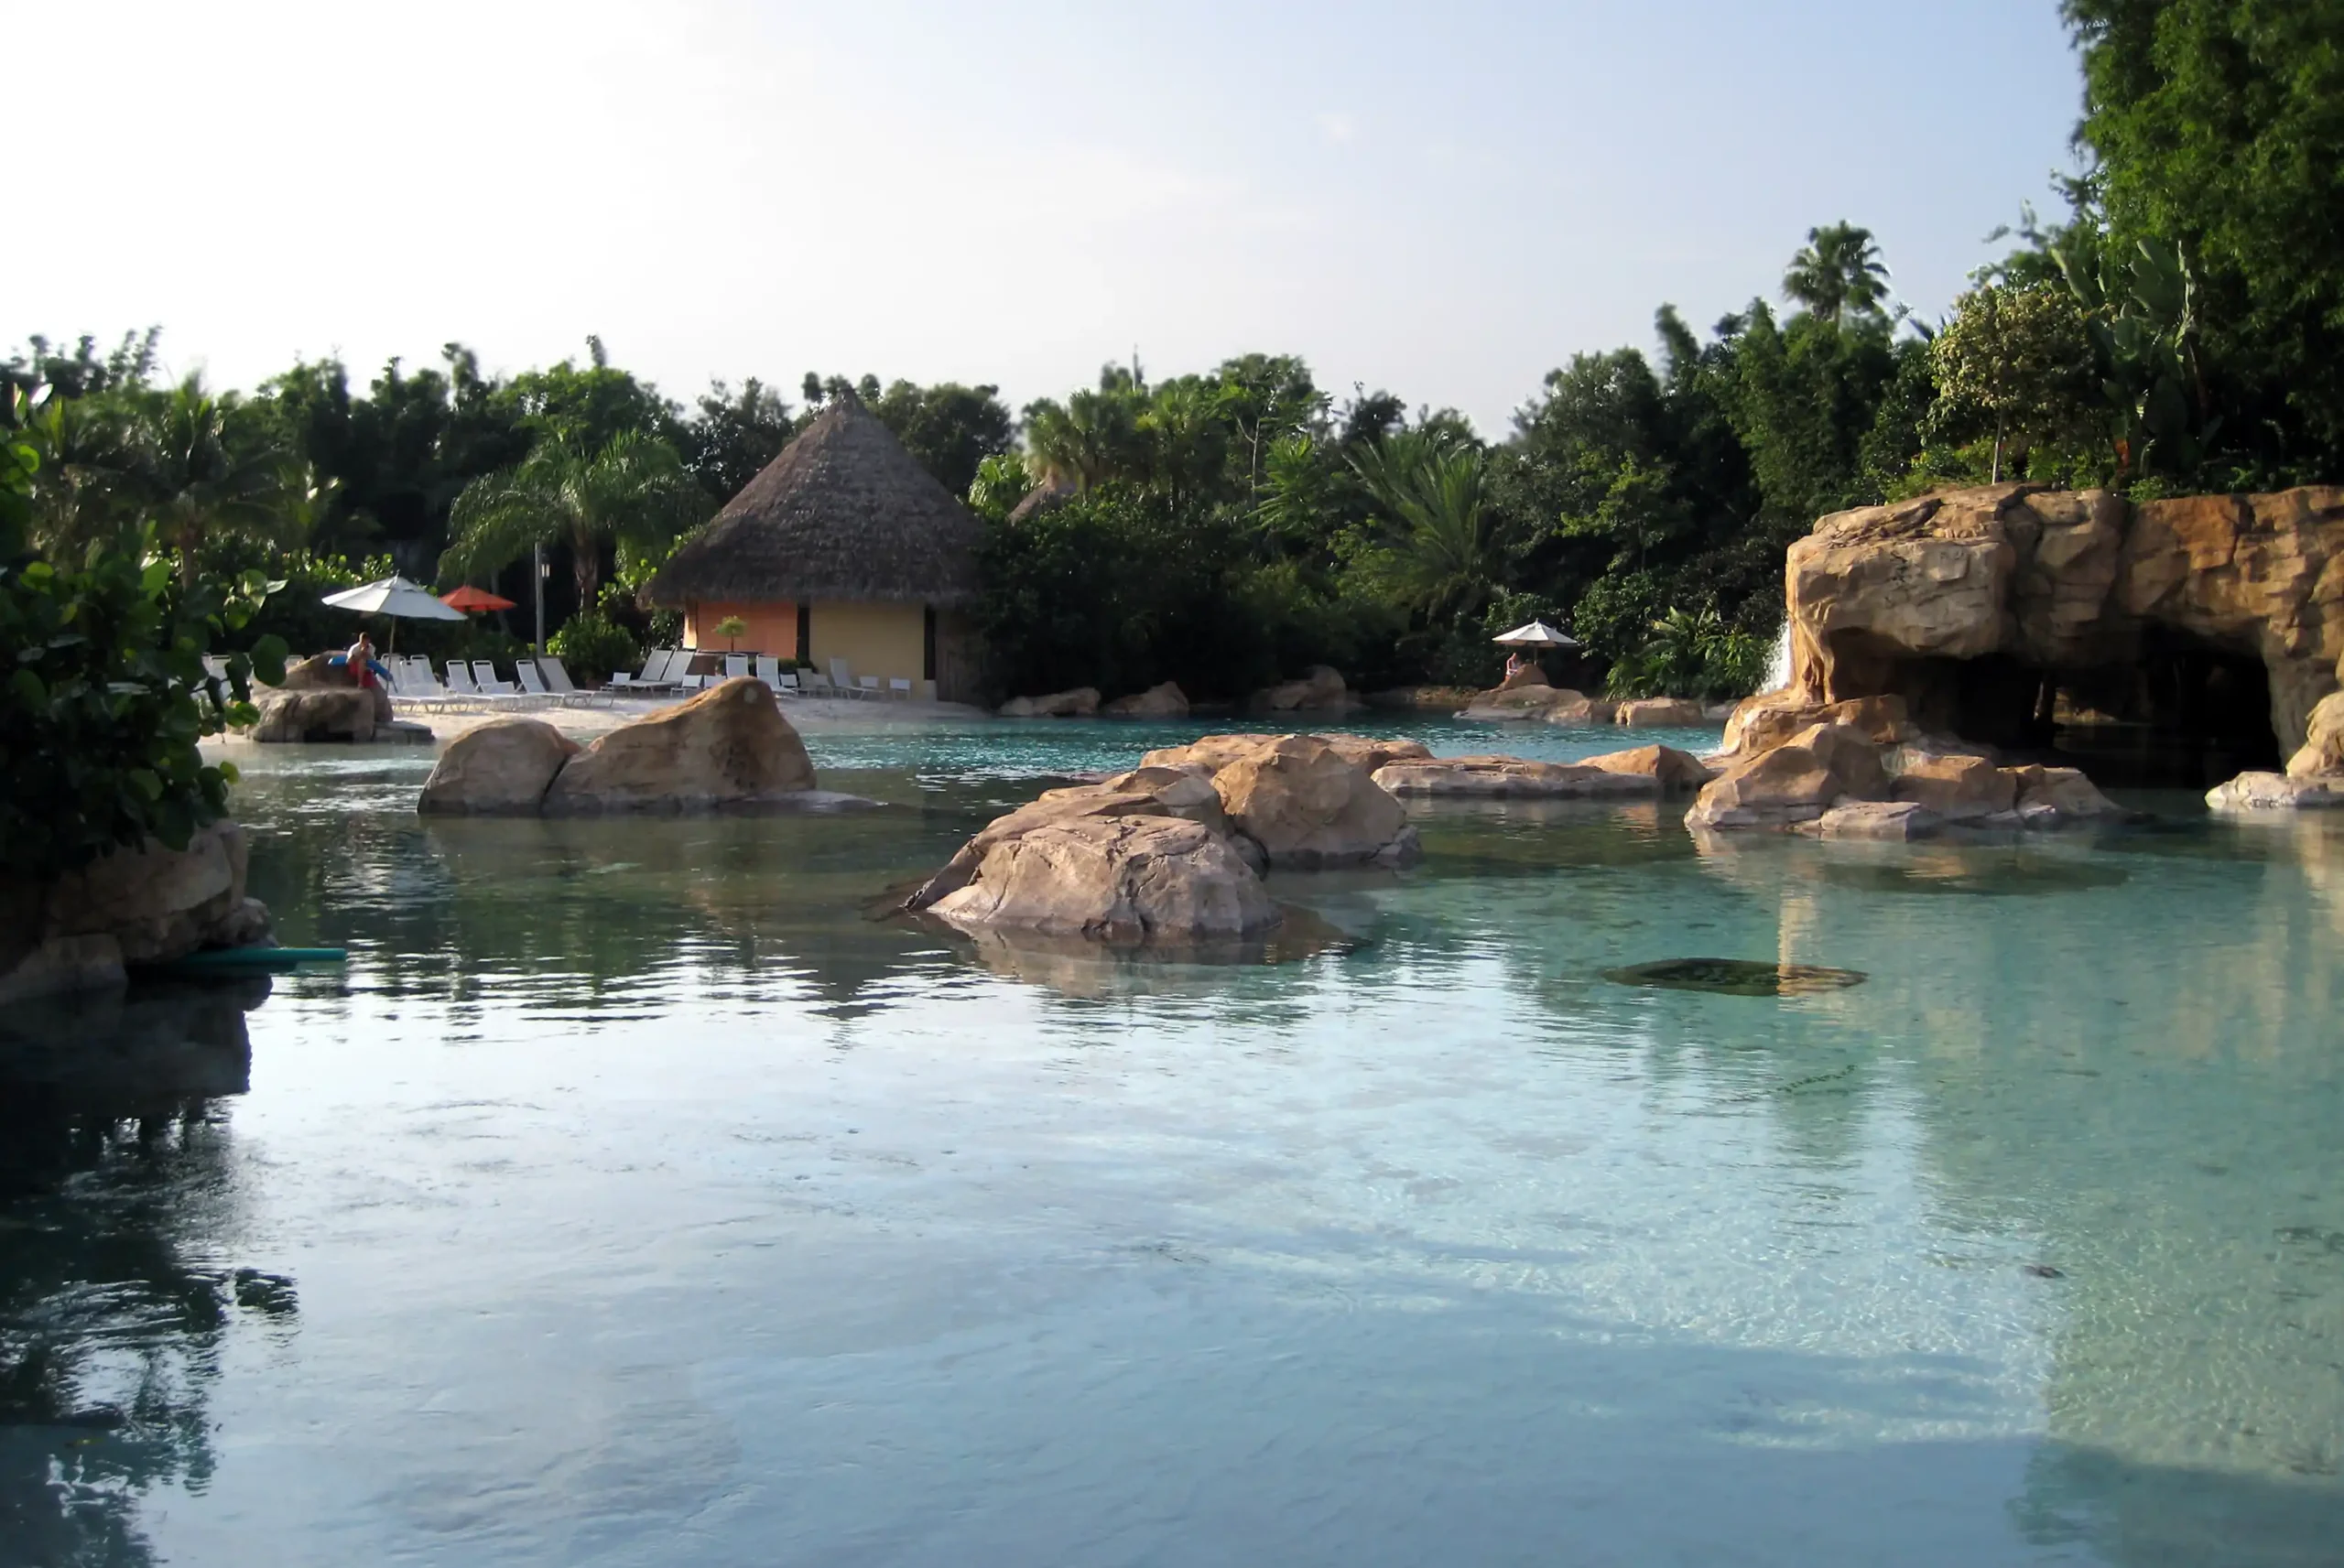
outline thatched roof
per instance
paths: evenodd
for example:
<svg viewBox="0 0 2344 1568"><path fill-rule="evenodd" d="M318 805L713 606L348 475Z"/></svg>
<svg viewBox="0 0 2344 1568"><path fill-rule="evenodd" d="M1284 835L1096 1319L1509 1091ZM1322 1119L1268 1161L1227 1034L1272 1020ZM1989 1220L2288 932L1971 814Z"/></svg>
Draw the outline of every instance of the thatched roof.
<svg viewBox="0 0 2344 1568"><path fill-rule="evenodd" d="M655 575L646 593L654 603L677 607L692 600L723 601L900 600L955 608L973 600L979 587L976 551L982 530L978 521L913 459L891 432L850 395L835 400Z"/></svg>

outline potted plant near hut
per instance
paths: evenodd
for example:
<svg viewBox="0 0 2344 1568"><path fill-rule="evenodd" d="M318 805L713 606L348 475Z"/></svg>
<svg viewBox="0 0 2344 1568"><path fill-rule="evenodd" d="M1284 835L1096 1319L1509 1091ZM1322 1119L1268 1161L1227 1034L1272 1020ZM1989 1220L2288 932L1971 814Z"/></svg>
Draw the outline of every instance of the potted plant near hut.
<svg viewBox="0 0 2344 1568"><path fill-rule="evenodd" d="M725 637L728 646L728 653L737 653L737 639L747 631L746 623L743 618L736 615L726 617L718 622L711 629L714 635Z"/></svg>

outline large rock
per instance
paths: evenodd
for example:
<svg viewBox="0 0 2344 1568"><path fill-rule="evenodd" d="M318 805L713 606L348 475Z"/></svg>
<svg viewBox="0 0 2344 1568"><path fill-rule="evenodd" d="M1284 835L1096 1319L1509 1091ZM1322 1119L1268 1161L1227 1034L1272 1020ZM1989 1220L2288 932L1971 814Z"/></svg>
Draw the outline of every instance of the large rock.
<svg viewBox="0 0 2344 1568"><path fill-rule="evenodd" d="M1225 838L1233 833L1210 779L1190 770L1145 765L1102 782L1053 790L993 821L963 845L948 864L906 901L906 908L923 911L969 883L993 847L1050 825L1077 819L1164 816L1190 820ZM1232 843L1243 859L1247 846Z"/></svg>
<svg viewBox="0 0 2344 1568"><path fill-rule="evenodd" d="M1885 800L1890 783L1872 738L1850 725L1815 724L1783 744L1731 766L1704 787L1685 820L1694 827L1781 827L1816 819L1842 800Z"/></svg>
<svg viewBox="0 0 2344 1568"><path fill-rule="evenodd" d="M1941 826L1941 817L1915 802L1845 801L1826 810L1818 819L1797 825L1797 829L1823 838L1904 841L1934 836Z"/></svg>
<svg viewBox="0 0 2344 1568"><path fill-rule="evenodd" d="M1431 752L1422 743L1407 740L1333 733L1297 736L1264 733L1235 733L1207 736L1186 745L1153 750L1143 755L1143 766L1181 768L1211 775L1238 760L1264 752L1285 740L1304 739L1319 742L1345 760L1371 773L1390 762L1430 758Z"/></svg>
<svg viewBox="0 0 2344 1568"><path fill-rule="evenodd" d="M1460 717L1479 721L1524 721L1544 719L1559 722L1588 722L1594 708L1590 698L1577 690L1555 687L1542 681L1479 692Z"/></svg>
<svg viewBox="0 0 2344 1568"><path fill-rule="evenodd" d="M1614 712L1614 722L1623 727L1641 728L1698 728L1706 722L1703 705L1694 699L1659 697L1630 700L1617 704Z"/></svg>
<svg viewBox="0 0 2344 1568"><path fill-rule="evenodd" d="M1247 705L1249 713L1314 712L1347 712L1365 705L1350 692L1341 674L1328 665L1315 665L1300 680L1287 681L1255 692Z"/></svg>
<svg viewBox="0 0 2344 1568"><path fill-rule="evenodd" d="M2274 772L2246 772L2207 793L2207 805L2217 813L2234 814L2324 809L2344 809L2344 776L2298 777Z"/></svg>
<svg viewBox="0 0 2344 1568"><path fill-rule="evenodd" d="M1695 755L1676 748L1655 744L1586 758L1580 764L1615 773L1651 778L1664 793L1697 791L1715 776L1715 772Z"/></svg>
<svg viewBox="0 0 2344 1568"><path fill-rule="evenodd" d="M2033 827L2054 827L2084 821L2125 818L2129 814L2100 791L2078 769L2028 765L2002 770L2011 778L2014 790L2014 815L2023 825Z"/></svg>
<svg viewBox="0 0 2344 1568"><path fill-rule="evenodd" d="M1315 736L1287 736L1226 764L1211 779L1232 826L1262 847L1271 867L1301 869L1357 863L1406 864L1418 855L1416 838L1397 799L1375 784L1369 770Z"/></svg>
<svg viewBox="0 0 2344 1568"><path fill-rule="evenodd" d="M380 711L376 691L346 687L280 691L263 696L258 703L259 716L251 734L255 741L270 743L327 742L366 742L375 739L378 725L389 717Z"/></svg>
<svg viewBox="0 0 2344 1568"><path fill-rule="evenodd" d="M1177 682L1166 681L1143 692L1124 696L1106 704L1101 711L1120 717L1157 718L1186 717L1189 711L1189 702Z"/></svg>
<svg viewBox="0 0 2344 1568"><path fill-rule="evenodd" d="M1915 738L1919 731L1910 723L1903 698L1892 695L1830 703L1811 701L1796 687L1755 695L1738 703L1726 723L1721 747L1725 754L1748 757L1771 749L1817 723L1838 723L1856 728L1883 745Z"/></svg>
<svg viewBox="0 0 2344 1568"><path fill-rule="evenodd" d="M1278 914L1258 878L1224 838L1199 823L1174 817L1112 816L1060 819L991 844L968 881L930 905L933 914L961 926L1021 928L1052 935L1076 935L1117 943L1184 942L1253 935L1277 924Z"/></svg>
<svg viewBox="0 0 2344 1568"><path fill-rule="evenodd" d="M815 790L815 773L801 740L783 714L772 690L761 681L740 676L724 682L695 697L613 730L568 760L544 795L543 809L548 814L572 815L611 812L700 812L804 804L792 798Z"/></svg>
<svg viewBox="0 0 2344 1568"><path fill-rule="evenodd" d="M440 755L419 797L418 811L425 815L536 815L541 810L548 788L568 762L581 748L550 725L534 719L508 718L485 723L453 740Z"/></svg>
<svg viewBox="0 0 2344 1568"><path fill-rule="evenodd" d="M2287 762L2286 772L2291 778L2308 779L2330 776L2344 780L2344 690L2323 697L2308 715L2306 741Z"/></svg>
<svg viewBox="0 0 2344 1568"><path fill-rule="evenodd" d="M1087 717L1098 713L1101 703L1101 694L1096 687L1085 687L1043 696L1013 697L997 710L1000 716L1009 718L1057 717Z"/></svg>
<svg viewBox="0 0 2344 1568"><path fill-rule="evenodd" d="M2312 712L2339 685L2339 660L2344 658L2344 487L2313 487L2270 494L2179 497L2132 506L2106 492L2060 492L2022 483L1955 492L1827 516L1788 552L1786 584L1794 688L1810 705L1892 693L1904 697L1921 725L1995 741L2025 726L2046 671L2154 717L2154 692L2125 678L2151 632L2180 633L2216 653L2260 661L2268 680L2270 725L2284 754L2307 743Z"/></svg>
<svg viewBox="0 0 2344 1568"><path fill-rule="evenodd" d="M1396 796L1486 798L1585 799L1595 798L1653 798L1663 793L1659 778L1627 771L1613 771L1590 764L1536 761L1496 755L1397 762L1377 769L1372 776L1378 786Z"/></svg>
<svg viewBox="0 0 2344 1568"><path fill-rule="evenodd" d="M155 841L136 849L118 849L46 887L0 885L0 1000L122 981L125 967L165 962L201 949L257 945L268 939L269 912L245 892L248 844L237 823L223 819L194 833L185 849L172 850Z"/></svg>
<svg viewBox="0 0 2344 1568"><path fill-rule="evenodd" d="M1897 801L1914 803L1945 820L1969 820L1999 816L2014 810L2019 784L2017 771L1999 768L1991 760L1975 754L1924 752L1901 747L1887 759L1893 765L1892 796Z"/></svg>

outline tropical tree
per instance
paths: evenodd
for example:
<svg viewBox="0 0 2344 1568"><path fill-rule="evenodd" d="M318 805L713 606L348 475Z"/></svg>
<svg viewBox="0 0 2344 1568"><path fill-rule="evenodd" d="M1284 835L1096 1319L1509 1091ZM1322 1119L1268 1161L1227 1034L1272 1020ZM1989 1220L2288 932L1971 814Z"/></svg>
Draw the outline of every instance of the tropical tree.
<svg viewBox="0 0 2344 1568"><path fill-rule="evenodd" d="M1478 449L1418 430L1405 430L1351 456L1351 462L1385 524L1375 568L1402 602L1435 620L1469 615L1486 599L1498 580L1503 561L1490 514L1483 505L1484 455Z"/></svg>
<svg viewBox="0 0 2344 1568"><path fill-rule="evenodd" d="M298 464L233 394L213 396L194 373L166 393L135 401L121 490L154 523L157 543L176 558L181 589L193 587L199 555L209 545L240 539L275 546L288 544L298 535L307 489Z"/></svg>
<svg viewBox="0 0 2344 1568"><path fill-rule="evenodd" d="M1993 446L1988 481L2001 482L2006 449L2015 443L2020 462L2035 445L2075 439L2085 434L2101 401L2095 382L2092 341L2073 293L2062 286L1988 284L1959 297L1952 319L1931 342L1930 351L1940 395L1937 423L1991 429Z"/></svg>
<svg viewBox="0 0 2344 1568"><path fill-rule="evenodd" d="M1807 244L1794 258L1783 279L1783 296L1821 319L1844 326L1859 319L1883 317L1890 274L1870 230L1843 222L1809 230Z"/></svg>
<svg viewBox="0 0 2344 1568"><path fill-rule="evenodd" d="M581 606L593 604L603 547L613 545L653 552L706 517L711 503L671 447L657 438L628 430L595 449L561 436L544 439L514 469L476 481L458 497L450 516L455 537L440 563L442 581L502 568L537 546L569 544Z"/></svg>

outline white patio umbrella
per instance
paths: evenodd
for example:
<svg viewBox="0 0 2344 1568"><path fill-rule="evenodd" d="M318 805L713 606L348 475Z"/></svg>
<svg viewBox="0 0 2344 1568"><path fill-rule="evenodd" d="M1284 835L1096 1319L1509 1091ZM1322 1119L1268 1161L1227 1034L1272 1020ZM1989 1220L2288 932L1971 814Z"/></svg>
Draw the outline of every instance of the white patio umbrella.
<svg viewBox="0 0 2344 1568"><path fill-rule="evenodd" d="M1582 645L1576 640L1539 620L1535 621L1494 637L1493 642L1501 645L1567 648L1577 648Z"/></svg>
<svg viewBox="0 0 2344 1568"><path fill-rule="evenodd" d="M395 649L396 618L463 622L465 616L421 587L399 576L395 575L322 597L325 605L365 614L380 614L394 618L390 646Z"/></svg>

